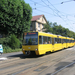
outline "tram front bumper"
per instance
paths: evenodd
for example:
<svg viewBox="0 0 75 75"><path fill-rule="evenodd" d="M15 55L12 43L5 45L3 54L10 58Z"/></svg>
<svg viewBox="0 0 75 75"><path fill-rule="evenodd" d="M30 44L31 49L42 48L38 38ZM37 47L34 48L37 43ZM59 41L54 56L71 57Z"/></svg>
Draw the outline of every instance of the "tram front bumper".
<svg viewBox="0 0 75 75"><path fill-rule="evenodd" d="M37 49L35 50L29 51L31 50L24 50L23 48L22 52L24 52L22 53L27 55L34 54L39 55L39 53Z"/></svg>

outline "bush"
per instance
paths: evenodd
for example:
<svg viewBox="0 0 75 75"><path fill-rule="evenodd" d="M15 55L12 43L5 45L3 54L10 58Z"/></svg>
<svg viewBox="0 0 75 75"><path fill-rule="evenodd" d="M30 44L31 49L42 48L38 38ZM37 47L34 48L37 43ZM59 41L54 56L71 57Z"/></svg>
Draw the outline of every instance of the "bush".
<svg viewBox="0 0 75 75"><path fill-rule="evenodd" d="M8 45L9 41L10 38L8 37L4 38L0 38L0 44L4 45Z"/></svg>
<svg viewBox="0 0 75 75"><path fill-rule="evenodd" d="M23 42L19 41L19 38L18 40L14 34L12 35L8 36L10 37L0 38L0 44L2 44L3 48L3 53L4 53L17 52L22 50L19 48L22 48L22 43ZM16 50L16 48L17 48L17 49Z"/></svg>
<svg viewBox="0 0 75 75"><path fill-rule="evenodd" d="M0 38L0 44L4 44L3 43L5 39L6 38Z"/></svg>
<svg viewBox="0 0 75 75"><path fill-rule="evenodd" d="M12 49L8 46L3 45L3 53L10 53Z"/></svg>
<svg viewBox="0 0 75 75"><path fill-rule="evenodd" d="M5 49L3 49L3 53L7 53L16 52L22 51L22 49L13 49L5 47L7 48Z"/></svg>
<svg viewBox="0 0 75 75"><path fill-rule="evenodd" d="M19 48L21 43L19 40L19 38L18 40L14 34L12 35L11 36L9 41L9 45L12 49Z"/></svg>

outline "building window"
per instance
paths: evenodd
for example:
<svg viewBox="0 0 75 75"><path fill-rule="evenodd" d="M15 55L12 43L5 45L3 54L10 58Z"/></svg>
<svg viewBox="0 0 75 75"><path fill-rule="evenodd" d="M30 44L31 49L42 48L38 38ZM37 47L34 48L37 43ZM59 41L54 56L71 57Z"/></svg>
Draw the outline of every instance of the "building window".
<svg viewBox="0 0 75 75"><path fill-rule="evenodd" d="M32 27L32 24L29 26Z"/></svg>
<svg viewBox="0 0 75 75"><path fill-rule="evenodd" d="M40 28L40 23L38 23L38 27Z"/></svg>
<svg viewBox="0 0 75 75"><path fill-rule="evenodd" d="M32 28L32 22L30 26L30 31L34 30Z"/></svg>
<svg viewBox="0 0 75 75"><path fill-rule="evenodd" d="M40 32L40 30L37 31Z"/></svg>
<svg viewBox="0 0 75 75"><path fill-rule="evenodd" d="M42 16L42 20L43 22L43 18Z"/></svg>
<svg viewBox="0 0 75 75"><path fill-rule="evenodd" d="M42 29L44 27L43 23L42 25Z"/></svg>

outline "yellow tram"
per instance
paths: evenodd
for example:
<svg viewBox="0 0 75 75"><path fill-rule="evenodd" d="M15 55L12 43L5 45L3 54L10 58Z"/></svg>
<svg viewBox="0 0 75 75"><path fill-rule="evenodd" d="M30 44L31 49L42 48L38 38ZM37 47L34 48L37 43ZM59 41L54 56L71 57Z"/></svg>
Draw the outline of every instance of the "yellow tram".
<svg viewBox="0 0 75 75"><path fill-rule="evenodd" d="M52 52L66 48L74 46L74 39L73 38L65 37L58 35L48 33L40 32L27 32L29 33L24 33L24 38L23 42L22 49L23 54L34 54L35 52L36 55L40 55L44 54L48 52Z"/></svg>

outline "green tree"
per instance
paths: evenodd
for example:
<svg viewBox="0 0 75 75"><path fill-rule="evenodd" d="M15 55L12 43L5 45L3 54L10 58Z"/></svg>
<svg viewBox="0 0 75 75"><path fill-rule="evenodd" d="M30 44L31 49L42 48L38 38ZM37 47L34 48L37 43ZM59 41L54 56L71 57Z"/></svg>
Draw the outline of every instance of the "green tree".
<svg viewBox="0 0 75 75"><path fill-rule="evenodd" d="M57 29L58 31L58 26L56 22L55 21L52 25L53 31L52 33L54 34L58 34Z"/></svg>
<svg viewBox="0 0 75 75"><path fill-rule="evenodd" d="M58 31L58 34L63 35L64 31L63 32L63 28L60 24L58 27L57 33Z"/></svg>
<svg viewBox="0 0 75 75"><path fill-rule="evenodd" d="M14 34L12 34L9 40L9 45L12 49L19 48L20 47L20 43L19 38L18 40Z"/></svg>
<svg viewBox="0 0 75 75"><path fill-rule="evenodd" d="M53 30L51 26L52 26L52 22L51 24L48 20L47 24L45 24L43 30L46 32L51 32L51 34Z"/></svg>
<svg viewBox="0 0 75 75"><path fill-rule="evenodd" d="M1 32L0 33L5 34L14 34L18 36L21 36L22 33L29 30L31 18L32 18L32 10L30 6L30 5L25 3L24 0L0 0L0 30Z"/></svg>

